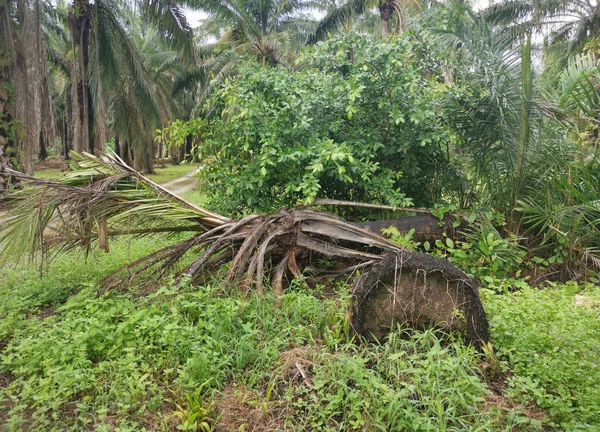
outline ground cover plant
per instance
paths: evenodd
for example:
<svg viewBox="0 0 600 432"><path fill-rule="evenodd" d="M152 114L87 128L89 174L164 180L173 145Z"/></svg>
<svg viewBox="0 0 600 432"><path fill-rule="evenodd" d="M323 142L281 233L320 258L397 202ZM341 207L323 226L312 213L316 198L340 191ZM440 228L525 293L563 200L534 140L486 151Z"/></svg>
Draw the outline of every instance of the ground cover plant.
<svg viewBox="0 0 600 432"><path fill-rule="evenodd" d="M480 354L459 342L443 338L433 330L418 332L400 328L381 344L360 345L350 342L346 309L349 293L344 285L317 294L300 281L282 296L242 294L218 278L202 286L174 287L166 283L152 294L140 297L137 288L98 295L96 281L118 265L125 255L138 256L148 247L141 241L121 241L110 254L98 256L99 264L93 272L75 252L49 265L47 279L30 274L26 284L16 283L25 268L17 266L3 267L1 274L2 316L2 411L7 430L61 430L66 428L104 430L170 430L185 423L198 430L204 421L212 430L252 430L262 424L269 430L463 430L539 430L543 427L574 430L598 426L596 361L600 352L600 342L588 336L597 331L599 292L591 286L558 285L547 292L530 288L503 296L489 290L484 298L492 326L493 353ZM584 295L589 303L574 306L575 295ZM589 374L580 374L581 361L589 363ZM548 337L540 338L535 326L543 326ZM567 347L564 335L567 330L575 335Z"/></svg>

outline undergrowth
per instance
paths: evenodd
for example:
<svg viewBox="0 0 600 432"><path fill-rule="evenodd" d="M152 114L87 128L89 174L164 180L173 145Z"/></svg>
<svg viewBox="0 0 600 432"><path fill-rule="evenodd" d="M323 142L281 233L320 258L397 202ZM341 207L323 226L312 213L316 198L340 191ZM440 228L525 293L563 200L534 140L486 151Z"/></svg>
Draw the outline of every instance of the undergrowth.
<svg viewBox="0 0 600 432"><path fill-rule="evenodd" d="M567 284L541 291L528 288L506 294L484 291L484 301L491 320L493 350L482 354L432 330L415 332L400 328L380 345L361 345L354 342L348 327L347 307L350 294L345 286L339 286L334 293L316 295L302 283L296 283L282 296L241 294L218 278L202 286L165 284L147 296L133 288L98 295L97 281L122 263L148 251L142 240L114 245L110 254L94 256L86 261L74 254L50 265L43 279L20 266L4 266L0 272L0 422L8 431L83 430L114 431L167 430L255 430L332 431L346 430L483 431L558 429L589 430L600 426L597 360L600 356L597 287ZM575 294L592 300L582 306L573 305Z"/></svg>

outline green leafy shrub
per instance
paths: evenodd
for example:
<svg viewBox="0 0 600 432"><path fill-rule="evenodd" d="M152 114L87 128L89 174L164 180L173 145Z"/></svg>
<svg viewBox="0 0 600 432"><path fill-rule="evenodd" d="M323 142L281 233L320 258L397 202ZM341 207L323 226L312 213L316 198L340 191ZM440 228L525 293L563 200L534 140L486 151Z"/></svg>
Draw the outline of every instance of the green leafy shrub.
<svg viewBox="0 0 600 432"><path fill-rule="evenodd" d="M211 99L210 104L219 108L221 115L208 126L201 153L215 156L199 174L213 194L210 202L227 212L248 208L267 211L282 206L291 206L321 197L385 203L401 206L430 204L444 192L442 178L451 180L453 172L449 159L450 147L457 138L440 114L448 88L437 81L416 57L417 42L401 35L388 43L375 43L364 37L348 32L305 52L297 61L303 67L295 72L280 68L244 64L234 80L227 81Z"/></svg>

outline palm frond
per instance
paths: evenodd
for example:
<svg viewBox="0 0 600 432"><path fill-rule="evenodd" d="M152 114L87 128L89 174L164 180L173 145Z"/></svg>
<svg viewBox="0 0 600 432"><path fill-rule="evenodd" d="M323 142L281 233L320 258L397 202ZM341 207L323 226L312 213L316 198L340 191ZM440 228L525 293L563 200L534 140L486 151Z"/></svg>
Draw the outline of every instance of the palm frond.
<svg viewBox="0 0 600 432"><path fill-rule="evenodd" d="M20 203L3 225L0 241L10 253L20 257L26 251L32 256L38 251L45 251L50 248L83 246L87 249L93 241L100 241L103 249L108 249L107 238L124 235L147 235L169 232L188 232L206 231L217 225L228 221L228 219L196 206L175 195L136 172L114 156L95 157L86 153L83 157L74 153L72 157L75 170L67 175L61 183L28 176L16 171L9 173L27 184L27 187L13 193L10 197Z"/></svg>
<svg viewBox="0 0 600 432"><path fill-rule="evenodd" d="M350 22L355 16L363 14L365 11L365 0L347 0L342 6L335 8L322 19L313 34L310 35L309 39L309 43L312 44L324 39L328 33L333 32L338 30Z"/></svg>
<svg viewBox="0 0 600 432"><path fill-rule="evenodd" d="M191 237L127 264L106 279L104 285L108 288L145 276L161 278L191 251L197 254L180 276L197 279L215 267L231 261L227 279L241 283L243 287L255 286L258 291L262 290L264 275L272 273L273 287L282 287L284 276L297 277L307 268L318 269L320 257L339 258L351 261L341 272L351 272L383 259L381 252L398 252L399 248L389 240L353 225L335 216L308 208L284 209L273 215L251 215L239 220L232 220L196 206L169 192L141 175L114 156L95 157L87 154L81 156L74 154L74 170L61 183L31 177L13 170L8 172L28 185L12 195L20 203L3 226L0 239L11 256L28 251L31 256L41 250L43 254L52 250L62 251L75 247L89 248L94 241L107 252L109 239L121 235L143 236L170 233L191 233Z"/></svg>

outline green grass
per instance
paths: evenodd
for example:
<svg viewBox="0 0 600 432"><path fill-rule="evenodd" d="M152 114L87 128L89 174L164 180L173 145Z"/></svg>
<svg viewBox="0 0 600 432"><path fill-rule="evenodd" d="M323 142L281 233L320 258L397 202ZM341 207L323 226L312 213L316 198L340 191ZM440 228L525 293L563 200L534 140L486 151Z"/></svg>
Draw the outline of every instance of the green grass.
<svg viewBox="0 0 600 432"><path fill-rule="evenodd" d="M496 295L487 290L483 292L484 303L489 315L493 340L501 357L506 360L513 373L508 380L507 395L522 403L533 403L548 411L554 423L562 430L600 430L600 287L590 283L582 285L570 283L561 285L553 283L544 289L525 288L519 291L505 295ZM584 303L576 306L576 294Z"/></svg>
<svg viewBox="0 0 600 432"><path fill-rule="evenodd" d="M507 295L484 292L496 354L481 355L456 340L443 342L435 331L410 332L400 328L382 345L357 345L351 341L346 310L350 297L347 287L341 284L332 296L315 295L303 282L295 282L283 296L242 294L218 278L202 286L162 284L152 294L141 296L136 288L116 290L98 295L97 282L125 262L165 245L167 240L143 240L112 242L110 255L96 252L86 260L74 252L50 264L43 279L27 266L10 264L0 268L0 414L6 430L94 430L107 431L174 430L178 426L197 426L204 422L221 430L244 430L256 424L271 425L273 430L306 431L382 431L393 430L420 431L534 431L544 427L559 430L589 430L600 426L598 388L598 307L573 307L575 293L600 301L600 290L593 286L560 285L544 291L529 289ZM504 397L492 396L489 383L507 382Z"/></svg>
<svg viewBox="0 0 600 432"><path fill-rule="evenodd" d="M198 206L205 207L208 202L208 195L203 191L196 189L192 189L181 194L181 197L189 201Z"/></svg>
<svg viewBox="0 0 600 432"><path fill-rule="evenodd" d="M197 164L181 164L179 165L169 165L165 168L155 168L155 173L146 176L157 183L162 184L186 175L192 172L197 168Z"/></svg>

